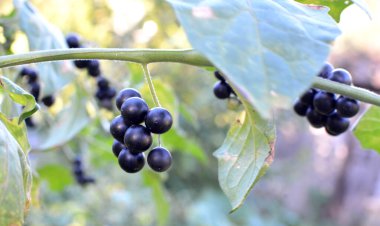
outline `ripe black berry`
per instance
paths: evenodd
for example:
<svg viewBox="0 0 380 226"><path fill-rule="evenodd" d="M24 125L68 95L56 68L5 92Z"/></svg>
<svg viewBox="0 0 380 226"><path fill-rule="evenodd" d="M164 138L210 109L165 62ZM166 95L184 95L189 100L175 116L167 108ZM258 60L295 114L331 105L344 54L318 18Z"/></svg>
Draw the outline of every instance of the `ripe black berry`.
<svg viewBox="0 0 380 226"><path fill-rule="evenodd" d="M328 115L332 113L335 109L336 103L335 95L333 93L323 92L325 91L321 91L316 94L315 94L313 102L314 110L319 113L323 115Z"/></svg>
<svg viewBox="0 0 380 226"><path fill-rule="evenodd" d="M118 161L121 168L128 173L135 173L139 171L144 167L145 163L144 153L139 153L135 154L131 153L128 149L124 148L120 153L118 157Z"/></svg>
<svg viewBox="0 0 380 226"><path fill-rule="evenodd" d="M317 112L311 108L310 107L307 111L306 116L309 122L312 126L316 128L320 128L324 126L326 122L327 118L328 117Z"/></svg>
<svg viewBox="0 0 380 226"><path fill-rule="evenodd" d="M152 143L152 136L150 132L146 127L139 125L132 125L132 126L128 128L125 134L124 141L125 146L133 153L143 152L144 151L148 150Z"/></svg>
<svg viewBox="0 0 380 226"><path fill-rule="evenodd" d="M33 69L32 69L28 67L22 67L21 72L20 70L20 75L21 77L25 76L29 76L30 73L32 73Z"/></svg>
<svg viewBox="0 0 380 226"><path fill-rule="evenodd" d="M78 35L74 34L71 34L66 36L66 42L69 48L79 48L80 46L80 40Z"/></svg>
<svg viewBox="0 0 380 226"><path fill-rule="evenodd" d="M120 115L116 117L112 120L112 121L110 125L110 132L113 137L122 143L124 143L124 136L128 127L127 125L121 116Z"/></svg>
<svg viewBox="0 0 380 226"><path fill-rule="evenodd" d="M99 76L101 73L100 68L100 64L98 60L90 60L87 67L88 73L90 76L95 77Z"/></svg>
<svg viewBox="0 0 380 226"><path fill-rule="evenodd" d="M31 84L36 82L38 78L38 75L36 71L32 70L30 70L28 76L27 74L28 78L28 84Z"/></svg>
<svg viewBox="0 0 380 226"><path fill-rule="evenodd" d="M300 97L300 101L307 105L312 105L313 103L314 97L317 92L315 89L309 89Z"/></svg>
<svg viewBox="0 0 380 226"><path fill-rule="evenodd" d="M121 110L121 107L124 102L128 99L132 97L141 97L140 93L136 90L132 88L127 88L122 90L118 93L118 94L116 98L116 104L118 109Z"/></svg>
<svg viewBox="0 0 380 226"><path fill-rule="evenodd" d="M306 116L307 111L309 107L309 106L298 100L294 105L293 108L296 113L300 116Z"/></svg>
<svg viewBox="0 0 380 226"><path fill-rule="evenodd" d="M346 118L340 117L336 112L328 117L325 125L326 131L331 135L338 135L344 132L348 129L349 125L349 120Z"/></svg>
<svg viewBox="0 0 380 226"><path fill-rule="evenodd" d="M216 97L220 99L225 99L229 97L230 97L232 90L230 86L225 82L221 81L217 81L219 82L215 83L213 91Z"/></svg>
<svg viewBox="0 0 380 226"><path fill-rule="evenodd" d="M96 93L95 96L98 100L102 100L107 99L107 90L103 90L99 89Z"/></svg>
<svg viewBox="0 0 380 226"><path fill-rule="evenodd" d="M100 90L107 90L109 87L109 81L105 78L101 76L100 75L97 79L97 85Z"/></svg>
<svg viewBox="0 0 380 226"><path fill-rule="evenodd" d="M155 147L157 148L152 149L148 155L147 160L148 165L155 171L159 172L163 172L167 170L171 165L172 161L172 157L170 153L167 149L160 147Z"/></svg>
<svg viewBox="0 0 380 226"><path fill-rule="evenodd" d="M25 119L25 123L27 127L31 128L35 127L35 124L31 117Z"/></svg>
<svg viewBox="0 0 380 226"><path fill-rule="evenodd" d="M342 96L338 98L336 106L337 112L340 116L349 118L355 116L359 111L359 101L346 97Z"/></svg>
<svg viewBox="0 0 380 226"><path fill-rule="evenodd" d="M322 69L318 75L318 77L324 78L327 79L330 77L331 73L332 72L334 68L330 63L326 62L325 63Z"/></svg>
<svg viewBox="0 0 380 226"><path fill-rule="evenodd" d="M224 77L221 75L219 71L215 71L214 74L217 79L223 82L225 81Z"/></svg>
<svg viewBox="0 0 380 226"><path fill-rule="evenodd" d="M344 84L349 85L353 84L352 83L352 77L350 73L347 70L340 68L333 70L329 78L330 80Z"/></svg>
<svg viewBox="0 0 380 226"><path fill-rule="evenodd" d="M74 60L74 64L78 69L82 69L87 68L90 62L89 60Z"/></svg>
<svg viewBox="0 0 380 226"><path fill-rule="evenodd" d="M43 97L41 101L42 101L45 106L50 107L54 104L55 100L55 97L51 95Z"/></svg>
<svg viewBox="0 0 380 226"><path fill-rule="evenodd" d="M115 88L111 87L109 87L106 91L106 97L107 99L111 99L115 97L117 92Z"/></svg>
<svg viewBox="0 0 380 226"><path fill-rule="evenodd" d="M30 90L31 95L34 96L34 97L37 102L39 97L40 91L40 87L39 83L35 82L35 83L30 84L31 89Z"/></svg>
<svg viewBox="0 0 380 226"><path fill-rule="evenodd" d="M114 140L112 147L112 150L115 156L118 157L120 153L122 150L123 149L125 148L124 144L119 142L120 141Z"/></svg>
<svg viewBox="0 0 380 226"><path fill-rule="evenodd" d="M157 108L152 108L147 114L145 121L145 124L148 129L153 133L160 134L164 133L170 129L172 125L173 121L170 112L165 109L160 107L155 107Z"/></svg>
<svg viewBox="0 0 380 226"><path fill-rule="evenodd" d="M143 122L149 110L148 106L144 100L138 97L131 97L124 102L121 107L121 114L126 122L130 123L131 124L139 124Z"/></svg>

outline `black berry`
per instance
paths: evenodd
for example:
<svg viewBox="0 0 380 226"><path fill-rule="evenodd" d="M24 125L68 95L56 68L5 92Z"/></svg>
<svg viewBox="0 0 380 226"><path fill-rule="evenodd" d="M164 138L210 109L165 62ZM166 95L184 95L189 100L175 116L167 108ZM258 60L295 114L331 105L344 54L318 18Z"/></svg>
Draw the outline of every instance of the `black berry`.
<svg viewBox="0 0 380 226"><path fill-rule="evenodd" d="M326 122L327 118L328 117L317 112L311 108L310 107L307 111L306 116L309 122L312 126L316 128L320 128L324 126Z"/></svg>
<svg viewBox="0 0 380 226"><path fill-rule="evenodd" d="M33 72L33 69L32 69L28 67L22 67L21 72L20 70L20 75L21 77L25 76L29 76L29 74Z"/></svg>
<svg viewBox="0 0 380 226"><path fill-rule="evenodd" d="M335 109L336 103L335 95L333 93L323 92L325 91L321 91L316 94L315 94L313 102L314 110L319 113L323 115L328 115L332 113Z"/></svg>
<svg viewBox="0 0 380 226"><path fill-rule="evenodd" d="M138 97L131 97L124 102L121 107L121 114L126 122L130 123L131 124L139 124L143 122L148 112L149 108L145 101L142 99Z"/></svg>
<svg viewBox="0 0 380 226"><path fill-rule="evenodd" d="M30 86L31 87L30 92L33 97L34 95L34 97L37 102L39 97L40 91L40 87L39 83L35 82L36 83L31 83Z"/></svg>
<svg viewBox="0 0 380 226"><path fill-rule="evenodd" d="M214 74L217 79L223 82L225 81L224 77L221 75L219 71L215 71Z"/></svg>
<svg viewBox="0 0 380 226"><path fill-rule="evenodd" d="M349 85L353 84L352 83L352 77L350 73L347 70L340 68L333 70L329 78L330 80L344 84Z"/></svg>
<svg viewBox="0 0 380 226"><path fill-rule="evenodd" d="M322 69L318 75L318 77L324 78L327 79L331 76L331 74L334 69L334 68L330 63L326 62L325 63Z"/></svg>
<svg viewBox="0 0 380 226"><path fill-rule="evenodd" d="M116 98L116 104L118 109L121 110L121 107L124 102L128 99L132 97L141 97L140 93L135 89L131 88L127 88L122 90L118 93L118 94Z"/></svg>
<svg viewBox="0 0 380 226"><path fill-rule="evenodd" d="M107 99L107 90L98 89L95 95L95 96L98 100L102 100Z"/></svg>
<svg viewBox="0 0 380 226"><path fill-rule="evenodd" d="M79 48L80 46L80 39L78 35L74 34L71 34L66 36L66 42L69 48Z"/></svg>
<svg viewBox="0 0 380 226"><path fill-rule="evenodd" d="M225 82L221 81L220 81L216 83L215 83L213 91L216 97L220 99L225 99L231 96L232 90L230 86Z"/></svg>
<svg viewBox="0 0 380 226"><path fill-rule="evenodd" d="M307 105L312 105L313 103L314 97L317 92L315 89L309 89L300 97L300 101Z"/></svg>
<svg viewBox="0 0 380 226"><path fill-rule="evenodd" d="M148 129L153 133L160 134L167 132L171 127L173 122L170 112L165 109L160 107L155 107L157 108L152 108L147 114L145 121L145 124Z"/></svg>
<svg viewBox="0 0 380 226"><path fill-rule="evenodd" d="M156 147L150 151L147 158L147 162L150 167L155 171L159 172L163 172L167 170L171 165L172 161L172 157L170 153L167 149L160 147Z"/></svg>
<svg viewBox="0 0 380 226"><path fill-rule="evenodd" d="M111 87L109 87L106 91L106 98L111 99L115 97L117 92L115 88Z"/></svg>
<svg viewBox="0 0 380 226"><path fill-rule="evenodd" d="M74 64L78 69L82 69L87 68L90 62L89 60L74 60Z"/></svg>
<svg viewBox="0 0 380 226"><path fill-rule="evenodd" d="M115 117L112 121L110 125L110 132L113 137L119 141L123 143L124 143L124 136L128 127L126 123L125 123L123 119L120 115L116 117Z"/></svg>
<svg viewBox="0 0 380 226"><path fill-rule="evenodd" d="M35 124L31 117L25 119L25 123L27 127L31 128L35 127Z"/></svg>
<svg viewBox="0 0 380 226"><path fill-rule="evenodd" d="M125 148L124 144L116 140L115 139L112 146L112 150L115 156L118 157L119 155L122 150L123 149Z"/></svg>
<svg viewBox="0 0 380 226"><path fill-rule="evenodd" d="M133 153L143 152L144 151L148 150L152 143L152 136L150 132L146 127L139 125L134 125L130 127L129 127L126 132L125 134L124 141L125 146Z"/></svg>
<svg viewBox="0 0 380 226"><path fill-rule="evenodd" d="M45 106L50 107L54 104L55 100L55 97L51 95L47 96L46 96L41 99L41 100Z"/></svg>
<svg viewBox="0 0 380 226"><path fill-rule="evenodd" d="M88 74L93 77L96 77L100 75L101 73L100 68L100 64L98 60L90 60L87 66Z"/></svg>
<svg viewBox="0 0 380 226"><path fill-rule="evenodd" d="M338 135L346 131L349 127L349 120L340 116L336 113L334 113L328 117L325 125L326 131L331 135Z"/></svg>
<svg viewBox="0 0 380 226"><path fill-rule="evenodd" d="M307 111L309 107L309 105L307 105L302 102L298 100L294 105L293 108L296 113L300 116L306 116Z"/></svg>
<svg viewBox="0 0 380 226"><path fill-rule="evenodd" d="M109 87L109 81L105 78L101 76L100 75L97 79L97 85L100 90L107 90Z"/></svg>
<svg viewBox="0 0 380 226"><path fill-rule="evenodd" d="M30 84L35 83L38 79L38 75L36 71L32 70L30 70L28 76L28 84Z"/></svg>
<svg viewBox="0 0 380 226"><path fill-rule="evenodd" d="M139 153L135 154L131 153L128 149L124 148L120 153L118 157L118 161L121 168L128 173L135 173L139 171L144 167L145 163L144 153Z"/></svg>
<svg viewBox="0 0 380 226"><path fill-rule="evenodd" d="M342 96L338 98L336 106L337 112L340 116L349 118L355 116L359 111L360 106L359 101L346 97Z"/></svg>

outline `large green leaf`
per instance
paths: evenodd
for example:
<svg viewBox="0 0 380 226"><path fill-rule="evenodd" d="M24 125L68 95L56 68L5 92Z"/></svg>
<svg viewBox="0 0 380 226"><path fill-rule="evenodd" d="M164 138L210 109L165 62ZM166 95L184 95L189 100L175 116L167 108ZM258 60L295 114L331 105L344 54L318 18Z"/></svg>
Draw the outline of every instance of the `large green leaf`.
<svg viewBox="0 0 380 226"><path fill-rule="evenodd" d="M179 20L184 28L193 47L198 51L203 54L218 68L226 75L229 82L235 85L237 89L256 109L263 117L267 118L271 116L271 109L275 107L285 107L290 108L294 100L305 90L310 86L315 76L320 70L329 53L331 43L340 33L336 23L329 15L326 8L309 7L290 0L264 0L260 1L250 0L245 1L237 0L224 1L200 0L190 0L186 1L168 0L173 6Z"/></svg>
<svg viewBox="0 0 380 226"><path fill-rule="evenodd" d="M355 136L357 137L361 144L363 148L368 149L372 149L380 153L380 138L379 140L380 132L380 108L375 106L372 106L360 120L354 131Z"/></svg>
<svg viewBox="0 0 380 226"><path fill-rule="evenodd" d="M38 12L28 1L22 0L14 0L14 5L18 12L20 25L21 29L24 31L28 38L30 50L39 50L62 49L67 48L64 36L60 30L53 26L41 16ZM58 61L54 62L44 63L37 64L39 76L43 83L42 96L50 95L61 89L65 85L72 81L75 77L71 61Z"/></svg>
<svg viewBox="0 0 380 226"><path fill-rule="evenodd" d="M363 0L313 0L295 0L301 3L308 4L327 6L330 8L329 14L338 22L340 21L340 16L343 10L354 3L357 5L370 16L370 12L367 3Z"/></svg>
<svg viewBox="0 0 380 226"><path fill-rule="evenodd" d="M30 200L31 178L31 171L25 154L18 143L8 131L4 124L0 120L0 199L0 225L9 226L21 226L24 220L24 212L28 209Z"/></svg>
<svg viewBox="0 0 380 226"><path fill-rule="evenodd" d="M245 102L246 111L242 113L240 117L236 120L229 131L225 141L219 149L215 151L214 156L218 159L219 169L219 182L222 189L229 199L232 206L232 212L240 207L254 185L266 171L273 159L274 155L275 130L274 123L263 120L257 112L256 112Z"/></svg>

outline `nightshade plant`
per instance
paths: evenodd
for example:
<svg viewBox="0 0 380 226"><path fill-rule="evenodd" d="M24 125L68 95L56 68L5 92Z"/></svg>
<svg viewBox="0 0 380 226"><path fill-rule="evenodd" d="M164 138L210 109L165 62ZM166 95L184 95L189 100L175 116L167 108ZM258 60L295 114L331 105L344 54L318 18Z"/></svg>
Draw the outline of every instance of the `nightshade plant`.
<svg viewBox="0 0 380 226"><path fill-rule="evenodd" d="M147 64L162 62L176 62L201 67L208 67L222 72L225 80L236 94L244 107L238 118L233 122L224 142L214 154L219 163L219 184L231 203L233 211L240 207L252 188L264 174L275 157L275 137L274 110L280 108L291 109L294 102L299 96L311 87L344 96L347 100L337 100L342 105L351 105L356 100L380 106L380 96L367 90L330 81L316 76L322 69L330 51L330 46L341 33L336 23L343 9L354 2L368 13L366 5L362 0L348 1L344 0L326 1L331 10L325 7L306 5L301 3L316 4L325 2L314 0L288 0L210 1L192 0L188 1L168 0L194 49L176 50L152 49L129 49L69 48L62 33L43 19L29 3L23 0L14 0L15 12L11 17L17 18L17 27L27 35L31 52L26 54L6 55L0 56L0 68L33 63L52 61L44 64L37 64L39 79L44 85L43 96L48 96L58 92L68 85L76 91L71 100L55 118L57 127L53 130L66 132L51 137L52 130L35 130L38 143L33 145L33 149L43 150L64 144L73 138L87 125L90 120L83 106L86 100L83 89L74 78L76 73L70 61L62 60L93 60L91 61L75 61L78 68L86 67L90 75L97 77L100 73L97 59L135 62L142 66L155 107L161 106ZM22 106L17 117L13 117L3 105L0 114L0 166L9 166L0 170L0 185L6 188L1 191L0 225L21 225L30 203L31 175L27 155L31 148L28 139L24 120L37 111L39 106L33 96L16 84L11 75L1 71L0 82L1 95ZM378 107L372 107L364 116L356 127L355 134L364 147L380 151L380 142L374 133L367 129L368 123L372 129L379 126L377 118L380 114ZM157 166L159 159L169 155L164 148L157 148L147 156L150 167L158 171L164 171L172 163L167 161L165 165ZM116 134L117 139L112 148L114 154L125 159L130 157L120 143L124 141ZM139 171L143 165L144 156L134 159L134 167L120 163L121 167L130 171ZM72 36L67 41L71 47L81 47ZM99 88L107 87L105 82L97 80ZM123 101L119 101L116 106L123 112ZM9 18L2 18L1 25L6 28L5 23ZM72 122L70 126L63 123L63 119ZM12 36L5 37L7 41L12 40Z"/></svg>

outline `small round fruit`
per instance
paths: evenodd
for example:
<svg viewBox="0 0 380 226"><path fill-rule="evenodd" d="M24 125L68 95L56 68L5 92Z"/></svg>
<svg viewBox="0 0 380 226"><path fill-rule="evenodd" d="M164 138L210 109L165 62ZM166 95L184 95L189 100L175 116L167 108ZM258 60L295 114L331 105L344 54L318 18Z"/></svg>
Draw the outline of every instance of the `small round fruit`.
<svg viewBox="0 0 380 226"><path fill-rule="evenodd" d="M309 106L298 100L294 105L293 108L296 113L300 116L302 116L300 117L306 116L307 111L309 107Z"/></svg>
<svg viewBox="0 0 380 226"><path fill-rule="evenodd" d="M35 82L35 83L30 84L31 89L30 90L31 95L34 96L34 97L37 102L39 97L40 91L40 87L39 83Z"/></svg>
<svg viewBox="0 0 380 226"><path fill-rule="evenodd" d="M157 134L161 134L166 132L171 128L173 121L172 117L170 113L170 112L163 108L159 107L155 107L150 110L147 114L146 118L145 119L145 124L148 129L153 133Z"/></svg>
<svg viewBox="0 0 380 226"><path fill-rule="evenodd" d="M74 60L74 63L75 67L79 68L77 69L82 69L87 68L90 62L89 60Z"/></svg>
<svg viewBox="0 0 380 226"><path fill-rule="evenodd" d="M214 74L215 77L219 80L223 82L225 81L224 77L221 75L219 71L215 71Z"/></svg>
<svg viewBox="0 0 380 226"><path fill-rule="evenodd" d="M125 148L124 144L116 140L115 139L112 146L112 150L115 156L118 157L118 156L122 150L123 149Z"/></svg>
<svg viewBox="0 0 380 226"><path fill-rule="evenodd" d="M22 67L21 72L20 70L20 75L21 77L26 76L30 76L28 75L34 71L32 68L26 67Z"/></svg>
<svg viewBox="0 0 380 226"><path fill-rule="evenodd" d="M336 106L337 112L340 116L349 118L354 116L359 112L360 104L359 106L359 101L346 97L342 96L338 98Z"/></svg>
<svg viewBox="0 0 380 226"><path fill-rule="evenodd" d="M314 110L319 113L326 116L330 114L335 110L336 102L335 94L322 91L316 93L314 97L313 102Z"/></svg>
<svg viewBox="0 0 380 226"><path fill-rule="evenodd" d="M149 110L148 106L144 100L138 97L131 97L124 102L121 107L121 115L123 116L124 120L130 124L136 125L141 123L144 121L147 114Z"/></svg>
<svg viewBox="0 0 380 226"><path fill-rule="evenodd" d="M32 70L30 70L28 76L28 84L31 84L37 82L38 78L38 75L36 71Z"/></svg>
<svg viewBox="0 0 380 226"><path fill-rule="evenodd" d="M55 97L51 95L43 97L41 101L42 101L45 106L50 107L55 103Z"/></svg>
<svg viewBox="0 0 380 226"><path fill-rule="evenodd" d="M326 122L327 118L327 116L320 114L311 108L310 107L307 111L306 115L307 119L311 125L312 126L316 128L320 128L324 126Z"/></svg>
<svg viewBox="0 0 380 226"><path fill-rule="evenodd" d="M103 100L107 99L107 90L98 89L96 92L95 96L98 100L102 101L100 100Z"/></svg>
<svg viewBox="0 0 380 226"><path fill-rule="evenodd" d="M74 167L73 172L76 177L81 177L85 174L84 173L83 169L81 165L74 165Z"/></svg>
<svg viewBox="0 0 380 226"><path fill-rule="evenodd" d="M88 73L90 76L95 77L99 76L101 73L100 68L100 64L98 60L90 60L87 67Z"/></svg>
<svg viewBox="0 0 380 226"><path fill-rule="evenodd" d="M66 42L69 48L79 48L80 46L80 39L78 35L74 34L70 34L66 36Z"/></svg>
<svg viewBox="0 0 380 226"><path fill-rule="evenodd" d="M312 105L313 103L314 97L317 92L315 89L308 89L305 93L304 92L300 98L300 101L307 105Z"/></svg>
<svg viewBox="0 0 380 226"><path fill-rule="evenodd" d="M326 62L325 63L322 69L318 75L318 77L324 78L327 79L330 77L331 73L334 69L334 68L330 63Z"/></svg>
<svg viewBox="0 0 380 226"><path fill-rule="evenodd" d="M117 92L115 88L111 87L109 87L106 91L106 95L107 99L111 99L115 97Z"/></svg>
<svg viewBox="0 0 380 226"><path fill-rule="evenodd" d="M334 113L328 117L325 125L326 131L328 131L329 134L334 135L338 135L346 131L349 127L349 120L340 116L336 113Z"/></svg>
<svg viewBox="0 0 380 226"><path fill-rule="evenodd" d="M25 119L25 123L27 127L31 128L35 127L35 124L33 120L32 121L32 117L29 117Z"/></svg>
<svg viewBox="0 0 380 226"><path fill-rule="evenodd" d="M113 137L119 141L119 142L124 143L124 137L126 132L128 128L127 124L124 122L123 117L119 116L115 117L112 121L110 125L110 132Z"/></svg>
<svg viewBox="0 0 380 226"><path fill-rule="evenodd" d="M139 171L144 167L145 163L144 153L139 153L135 154L131 153L128 149L124 148L120 153L118 157L118 161L120 166L125 172L130 173L135 173Z"/></svg>
<svg viewBox="0 0 380 226"><path fill-rule="evenodd" d="M147 160L147 162L151 169L152 169L157 172L163 172L170 168L172 161L172 157L170 153L167 149L161 147L157 147L153 149L152 149L148 155Z"/></svg>
<svg viewBox="0 0 380 226"><path fill-rule="evenodd" d="M227 83L222 81L217 81L219 82L215 83L213 90L215 96L220 99L225 99L229 97L230 97L231 93L232 93L232 89L231 88Z"/></svg>
<svg viewBox="0 0 380 226"><path fill-rule="evenodd" d="M107 90L109 87L109 81L105 78L101 76L100 75L97 79L97 85L100 91L101 90Z"/></svg>
<svg viewBox="0 0 380 226"><path fill-rule="evenodd" d="M347 70L340 68L333 70L329 78L329 80L344 84L349 85L353 84L352 83L352 77L350 73Z"/></svg>
<svg viewBox="0 0 380 226"><path fill-rule="evenodd" d="M151 145L153 140L150 132L146 127L139 125L132 125L132 126L128 128L125 134L124 139L124 143L126 147L131 151L129 152L135 153L142 152L148 150Z"/></svg>
<svg viewBox="0 0 380 226"><path fill-rule="evenodd" d="M116 98L116 104L118 109L121 110L121 107L124 102L128 99L132 97L137 97L141 98L141 94L135 89L131 88L126 88L122 90L118 93L118 94Z"/></svg>

